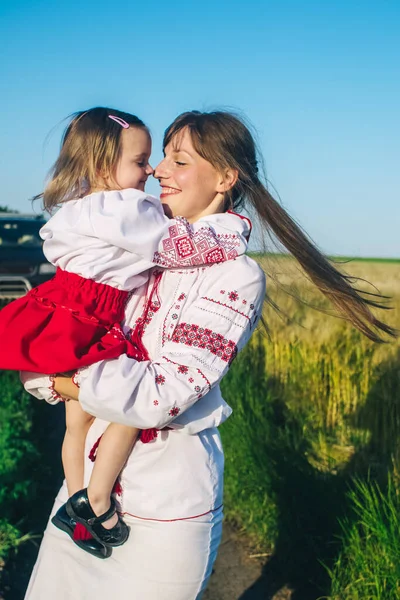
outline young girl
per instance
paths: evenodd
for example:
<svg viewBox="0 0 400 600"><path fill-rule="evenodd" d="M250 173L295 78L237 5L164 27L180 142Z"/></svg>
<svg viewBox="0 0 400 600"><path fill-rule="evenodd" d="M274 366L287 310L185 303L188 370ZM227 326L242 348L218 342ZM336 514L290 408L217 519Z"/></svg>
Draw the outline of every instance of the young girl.
<svg viewBox="0 0 400 600"><path fill-rule="evenodd" d="M41 230L45 255L58 268L55 277L4 308L0 314L0 368L52 374L74 370L105 359L115 358L124 353L137 360L147 359L147 353L140 340L145 316L127 336L120 325L129 291L144 284L148 278L148 271L152 266L177 267L199 266L235 258L245 250L248 231L247 221L231 215L232 231L226 218L221 226L217 215L205 216L193 226L184 218L169 219L165 216L160 201L144 193L145 182L153 171L148 161L151 153L151 139L145 124L133 115L108 108L95 108L75 115L64 133L61 151L53 169L52 177L43 194L45 208L49 211L60 204L61 208ZM98 447L96 464L87 491L83 489L83 456L85 439L93 417L83 411L78 403L66 402L66 431L62 453L63 463L70 499L66 507L69 516L85 526L95 539L107 546L118 546L126 541L130 530L117 515L111 493L116 480L138 436L138 429L115 423L107 428ZM69 533L63 520L56 517L53 522ZM150 298L150 304L156 304L156 298ZM55 400L62 399L54 392Z"/></svg>

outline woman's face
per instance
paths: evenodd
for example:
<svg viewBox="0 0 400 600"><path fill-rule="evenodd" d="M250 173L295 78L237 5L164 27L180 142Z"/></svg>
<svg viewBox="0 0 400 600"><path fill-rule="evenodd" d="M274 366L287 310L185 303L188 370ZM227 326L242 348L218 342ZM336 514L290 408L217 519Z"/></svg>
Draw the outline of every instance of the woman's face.
<svg viewBox="0 0 400 600"><path fill-rule="evenodd" d="M178 140L174 140L166 146L164 153L165 157L155 169L154 176L159 180L161 188L161 199L166 215L171 218L178 216L183 216L190 222L194 222L202 216L222 212L224 200L224 183L223 178L214 167L197 153L193 146L189 132L186 128Z"/></svg>

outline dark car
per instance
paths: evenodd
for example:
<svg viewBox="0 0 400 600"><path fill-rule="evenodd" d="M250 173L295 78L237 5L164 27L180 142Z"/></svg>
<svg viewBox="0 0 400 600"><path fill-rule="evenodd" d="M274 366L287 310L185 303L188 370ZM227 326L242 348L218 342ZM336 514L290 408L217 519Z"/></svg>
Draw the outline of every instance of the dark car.
<svg viewBox="0 0 400 600"><path fill-rule="evenodd" d="M45 258L42 247L43 243L39 235L39 231L46 221L43 216L29 215L14 213L0 213L0 299L7 299L18 298L34 287L51 278L55 272L55 268Z"/></svg>

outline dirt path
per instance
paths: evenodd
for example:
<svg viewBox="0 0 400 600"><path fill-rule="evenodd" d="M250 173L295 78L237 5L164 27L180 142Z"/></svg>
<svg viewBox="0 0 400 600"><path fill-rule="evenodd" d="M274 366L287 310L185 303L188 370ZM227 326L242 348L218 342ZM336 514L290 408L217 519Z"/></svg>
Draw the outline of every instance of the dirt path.
<svg viewBox="0 0 400 600"><path fill-rule="evenodd" d="M291 591L287 588L282 589L273 596L269 596L260 583L263 567L268 557L253 557L251 550L246 543L244 536L237 532L229 525L225 523L224 527L223 536L216 564L203 600L291 600Z"/></svg>

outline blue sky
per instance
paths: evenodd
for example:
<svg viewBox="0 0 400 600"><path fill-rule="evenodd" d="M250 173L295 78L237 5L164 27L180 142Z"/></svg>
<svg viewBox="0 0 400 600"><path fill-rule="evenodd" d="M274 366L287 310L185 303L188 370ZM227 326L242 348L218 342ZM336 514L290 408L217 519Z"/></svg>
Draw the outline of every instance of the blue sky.
<svg viewBox="0 0 400 600"><path fill-rule="evenodd" d="M400 164L400 4L398 0L362 1L348 0L212 1L193 2L157 1L151 3L94 1L68 2L2 0L0 8L0 100L0 172L2 184L0 203L30 212L29 197L41 191L46 174L57 154L64 119L69 113L97 105L108 105L137 114L150 126L153 136L153 162L160 160L162 131L182 110L230 108L243 112L256 128L268 175L284 205L325 252L344 255L400 257L400 206L398 173ZM147 190L157 194L157 185L151 184Z"/></svg>

